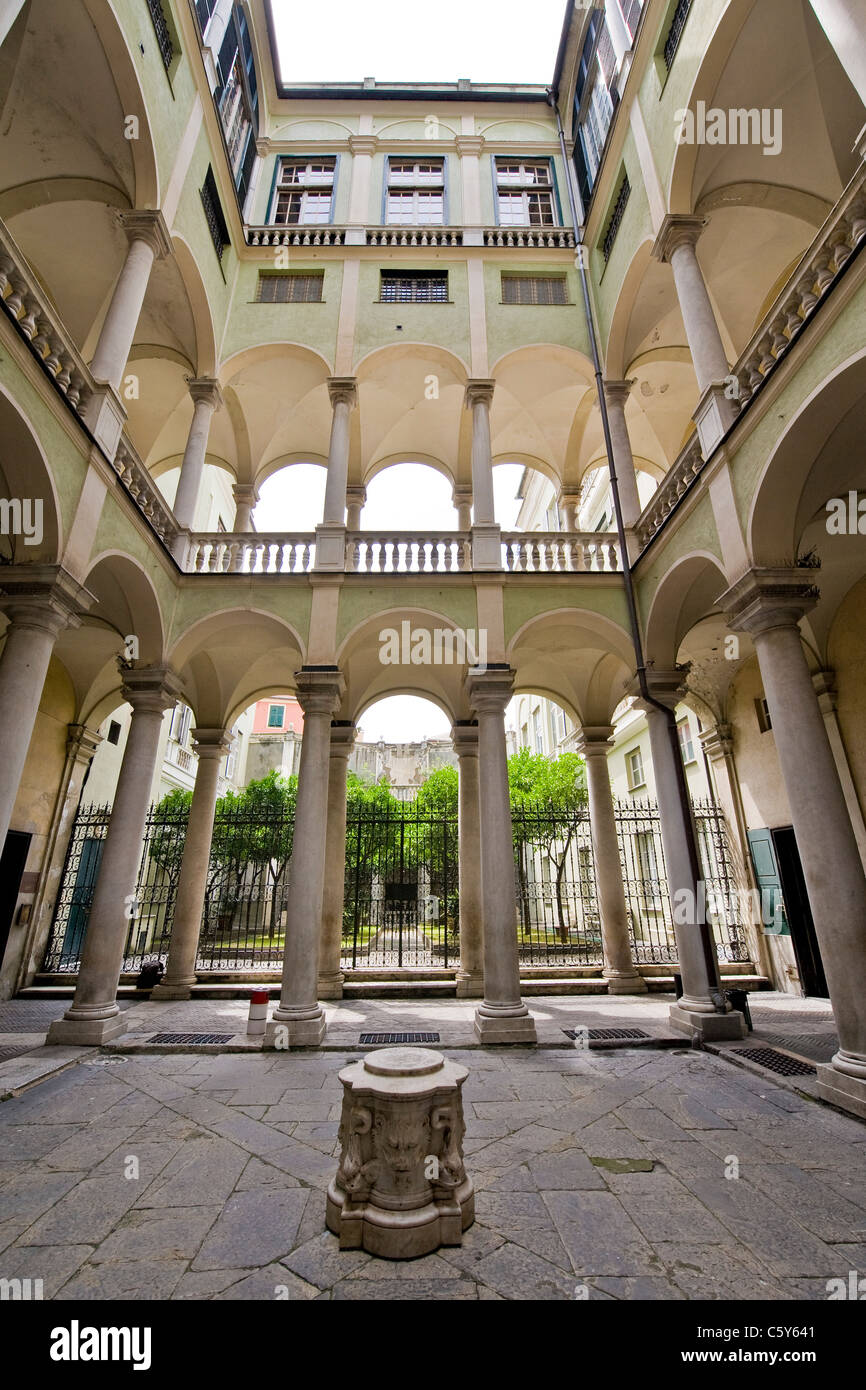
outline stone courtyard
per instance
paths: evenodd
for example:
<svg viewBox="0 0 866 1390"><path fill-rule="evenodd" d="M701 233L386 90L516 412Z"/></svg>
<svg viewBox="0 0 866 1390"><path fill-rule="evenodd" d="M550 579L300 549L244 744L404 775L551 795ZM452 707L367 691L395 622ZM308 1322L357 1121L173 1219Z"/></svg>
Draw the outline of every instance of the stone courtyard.
<svg viewBox="0 0 866 1390"><path fill-rule="evenodd" d="M29 1050L0 1064L7 1100L0 1108L0 1277L42 1279L45 1299L498 1299L827 1300L827 1279L866 1273L866 1126L811 1099L809 1078L778 1079L717 1052L691 1050L666 1034L667 1001L532 999L542 1046L497 1050L468 1046L471 1011L466 1003L332 1004L329 1048L305 1052L158 1050L150 1041L155 1031L243 1029L242 1001L130 1006L130 1032L117 1050L42 1048L37 1032L15 1034ZM336 1168L341 1066L359 1056L358 1029L398 1027L440 1030L442 1052L465 1064L466 1166L475 1186L477 1218L460 1247L399 1264L340 1248L325 1228L325 1189ZM825 1005L776 997L755 1002L757 1046L763 1029L780 1038L783 1024L820 1040L833 1028ZM563 1027L639 1026L649 1040L604 1051L574 1047ZM4 1004L3 1028L16 1016L30 1029L62 1005Z"/></svg>

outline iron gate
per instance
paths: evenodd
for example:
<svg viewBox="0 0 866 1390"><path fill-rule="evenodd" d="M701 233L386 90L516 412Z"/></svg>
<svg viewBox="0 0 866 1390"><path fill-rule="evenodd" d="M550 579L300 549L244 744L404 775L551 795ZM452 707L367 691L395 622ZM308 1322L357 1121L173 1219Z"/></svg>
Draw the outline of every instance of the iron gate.
<svg viewBox="0 0 866 1390"><path fill-rule="evenodd" d="M456 817L444 811L419 809L413 801L355 811L348 816L342 949L342 968L372 967L383 968L454 966L459 959L459 920Z"/></svg>
<svg viewBox="0 0 866 1390"><path fill-rule="evenodd" d="M551 806L524 804L512 811L519 952L521 963L557 965L602 963L601 923L596 898L595 871L588 814L582 810L561 810Z"/></svg>

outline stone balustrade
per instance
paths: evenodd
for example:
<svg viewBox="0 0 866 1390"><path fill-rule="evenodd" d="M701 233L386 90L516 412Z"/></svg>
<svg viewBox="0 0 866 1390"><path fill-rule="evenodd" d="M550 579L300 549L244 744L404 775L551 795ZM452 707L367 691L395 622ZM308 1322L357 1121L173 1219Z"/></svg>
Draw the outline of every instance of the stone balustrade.
<svg viewBox="0 0 866 1390"><path fill-rule="evenodd" d="M736 402L740 412L746 409L790 348L853 256L866 240L866 165L861 165L839 201L794 270L734 367L731 376L736 379L738 393ZM641 547L648 545L705 467L696 434L684 448L639 519L636 530Z"/></svg>
<svg viewBox="0 0 866 1390"><path fill-rule="evenodd" d="M497 227L484 230L484 246L495 247L546 249L574 249L576 245L575 236L571 229L560 227L528 227Z"/></svg>
<svg viewBox="0 0 866 1390"><path fill-rule="evenodd" d="M162 542L169 548L178 531L178 526L172 512L128 438L123 435L111 464L129 494Z"/></svg>
<svg viewBox="0 0 866 1390"><path fill-rule="evenodd" d="M186 572L213 574L234 573L253 574L310 574L315 566L315 534L260 533L238 534L222 533L199 533L191 535L185 566Z"/></svg>
<svg viewBox="0 0 866 1390"><path fill-rule="evenodd" d="M346 571L350 573L381 574L446 573L472 570L471 535L467 532L455 532L443 534L396 532L383 535L370 532L354 532L347 535Z"/></svg>
<svg viewBox="0 0 866 1390"><path fill-rule="evenodd" d="M503 533L501 537L502 555L502 568L509 573L558 573L619 572L621 568L618 538L610 533L533 532L529 533Z"/></svg>
<svg viewBox="0 0 866 1390"><path fill-rule="evenodd" d="M246 228L247 245L257 247L343 246L345 243L346 227L309 225L287 226L281 224Z"/></svg>
<svg viewBox="0 0 866 1390"><path fill-rule="evenodd" d="M341 247L360 238L361 244L379 247L462 247L466 240L464 227L423 225L415 226L385 226L369 227L360 231L343 226L291 225L280 224L246 227L246 244L251 247ZM496 248L569 250L577 246L572 229L561 227L484 227L480 235L484 246Z"/></svg>
<svg viewBox="0 0 866 1390"><path fill-rule="evenodd" d="M427 226L413 226L411 227L388 227L380 229L368 229L366 233L366 245L375 246L390 247L463 246L463 228Z"/></svg>

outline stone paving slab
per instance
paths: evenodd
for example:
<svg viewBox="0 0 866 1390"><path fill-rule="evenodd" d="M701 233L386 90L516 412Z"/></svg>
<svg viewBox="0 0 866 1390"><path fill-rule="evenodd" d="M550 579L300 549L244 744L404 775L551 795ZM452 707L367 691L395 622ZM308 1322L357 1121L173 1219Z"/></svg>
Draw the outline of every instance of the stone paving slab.
<svg viewBox="0 0 866 1390"><path fill-rule="evenodd" d="M399 1265L340 1248L324 1226L324 1191L336 1168L339 1069L357 1053L317 1052L202 1055L135 1053L109 1066L93 1051L0 1106L0 1277L43 1278L46 1298L222 1300L708 1299L826 1299L826 1279L866 1267L866 1125L812 1102L775 1080L731 1066L726 1057L684 1049L589 1052L571 1048L478 1049L468 1046L445 1051L471 1068L465 1095L467 1168L476 1186L476 1220L459 1247Z"/></svg>

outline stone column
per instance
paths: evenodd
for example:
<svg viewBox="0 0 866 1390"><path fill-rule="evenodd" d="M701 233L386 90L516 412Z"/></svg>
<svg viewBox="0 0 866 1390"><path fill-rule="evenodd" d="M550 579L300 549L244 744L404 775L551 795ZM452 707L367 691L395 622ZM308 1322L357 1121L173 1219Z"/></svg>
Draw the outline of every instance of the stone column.
<svg viewBox="0 0 866 1390"><path fill-rule="evenodd" d="M347 802L347 764L355 743L356 729L352 723L333 723L330 732L330 761L328 787L327 821L321 940L318 985L318 999L343 998L344 977L341 968L345 875Z"/></svg>
<svg viewBox="0 0 866 1390"><path fill-rule="evenodd" d="M328 383L330 400L333 410L329 449L327 480L324 504L323 525L343 527L345 523L346 498L350 444L350 415L357 402L357 389L355 378L330 378Z"/></svg>
<svg viewBox="0 0 866 1390"><path fill-rule="evenodd" d="M628 528L634 528L641 512L634 461L625 413L626 406L634 380L624 381L605 381L604 386L613 451L624 525Z"/></svg>
<svg viewBox="0 0 866 1390"><path fill-rule="evenodd" d="M484 960L481 852L481 812L479 798L479 732L477 724L457 723L452 727L452 739L458 758L458 877L459 899L460 965L456 975L457 997L484 997Z"/></svg>
<svg viewBox="0 0 866 1390"><path fill-rule="evenodd" d="M129 928L130 904L134 899L138 868L165 710L177 702L180 694L179 684L167 667L162 666L125 671L121 695L134 707L84 942L74 1000L62 1019L52 1022L46 1043L99 1046L126 1032L127 1024L117 1005L116 996Z"/></svg>
<svg viewBox="0 0 866 1390"><path fill-rule="evenodd" d="M361 515L367 499L366 489L362 486L353 486L346 489L347 517L347 531L356 532L361 529Z"/></svg>
<svg viewBox="0 0 866 1390"><path fill-rule="evenodd" d="M472 440L471 449L473 520L472 533L472 561L474 570L497 570L501 568L500 532L495 519L490 421L490 406L495 386L495 381L474 379L466 382L465 403L472 413Z"/></svg>
<svg viewBox="0 0 866 1390"><path fill-rule="evenodd" d="M512 696L514 673L506 666L488 666L486 670L471 669L466 678L466 690L471 708L477 713L479 729L479 798L483 813L480 822L484 952L484 999L475 1012L475 1033L483 1044L537 1042L535 1022L521 998L517 932L514 858L508 785L504 711Z"/></svg>
<svg viewBox="0 0 866 1390"><path fill-rule="evenodd" d="M119 214L120 221L128 239L129 247L124 265L116 285L100 334L91 365L92 374L97 380L119 390L134 338L154 261L171 255L171 240L161 212L157 210L135 210Z"/></svg>
<svg viewBox="0 0 866 1390"><path fill-rule="evenodd" d="M866 1118L866 926L866 880L833 754L803 648L798 620L813 608L819 596L809 571L786 569L752 569L719 599L732 629L749 632L754 642L771 718L777 753L785 786L840 1043L831 1064L819 1067L818 1092L831 1102Z"/></svg>
<svg viewBox="0 0 866 1390"><path fill-rule="evenodd" d="M472 504L472 487L455 486L453 490L453 505L458 514L457 529L462 532L470 532L472 525L472 518L471 514Z"/></svg>
<svg viewBox="0 0 866 1390"><path fill-rule="evenodd" d="M569 533L578 531L579 511L581 503L581 490L563 490L558 495L557 502L562 530Z"/></svg>
<svg viewBox="0 0 866 1390"><path fill-rule="evenodd" d="M68 627L77 627L80 622L79 612L88 608L93 598L64 571L52 567L26 566L13 575L11 568L3 575L0 608L9 620L0 662L0 728L2 732L3 754L0 758L0 850L5 842L27 756L51 657L59 634ZM30 575L20 574L26 567Z"/></svg>
<svg viewBox="0 0 866 1390"><path fill-rule="evenodd" d="M864 40L864 14L862 0L810 0L813 10L841 64L863 103L866 104L866 44Z"/></svg>
<svg viewBox="0 0 866 1390"><path fill-rule="evenodd" d="M678 302L682 313L686 335L701 395L694 416L704 457L708 458L736 418L734 402L725 395L729 366L716 319L696 253L696 244L706 223L704 218L669 213L665 218L653 249L654 258L672 265Z"/></svg>
<svg viewBox="0 0 866 1390"><path fill-rule="evenodd" d="M710 927L705 926L704 893L700 891L702 873L697 846L697 837L690 802L684 807L680 789L685 777L679 746L668 719L658 707L638 700L646 712L660 818L664 857L683 992L683 996L670 1008L670 1023L674 1029L707 1040L745 1037L745 1023L741 1013L729 1010L723 1011L717 957ZM666 677L657 676L651 685L654 697L673 707L681 692L682 673L672 673Z"/></svg>
<svg viewBox="0 0 866 1390"><path fill-rule="evenodd" d="M183 850L165 976L152 992L151 1000L190 999L191 987L197 983L196 961L204 907L221 761L233 741L223 729L197 729L193 731L193 748L198 757L196 776Z"/></svg>
<svg viewBox="0 0 866 1390"><path fill-rule="evenodd" d="M326 1019L317 997L318 967L322 917L328 806L330 722L340 704L346 685L337 667L332 668L303 669L296 674L297 698L305 714L286 916L286 939L280 1003L268 1025L265 1046L277 1048L319 1046L326 1032Z"/></svg>
<svg viewBox="0 0 866 1390"><path fill-rule="evenodd" d="M189 389L194 405L194 412L180 473L173 510L179 526L188 530L192 528L205 463L212 417L222 404L222 398L218 382L212 378L200 378L189 381Z"/></svg>
<svg viewBox="0 0 866 1390"><path fill-rule="evenodd" d="M236 511L234 525L234 532L245 534L253 532L252 512L259 500L257 490L253 484L234 484L232 490L236 505Z"/></svg>
<svg viewBox="0 0 866 1390"><path fill-rule="evenodd" d="M647 985L635 966L630 942L628 916L613 801L607 759L613 733L612 726L585 727L581 731L575 746L585 761L593 853L603 942L603 974L610 994L634 994L647 992Z"/></svg>

